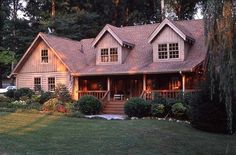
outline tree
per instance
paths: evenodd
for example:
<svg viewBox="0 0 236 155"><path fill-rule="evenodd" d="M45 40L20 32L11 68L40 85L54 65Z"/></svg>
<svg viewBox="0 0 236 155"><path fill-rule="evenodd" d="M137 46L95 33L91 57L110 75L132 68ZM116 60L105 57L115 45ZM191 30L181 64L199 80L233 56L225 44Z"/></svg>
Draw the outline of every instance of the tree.
<svg viewBox="0 0 236 155"><path fill-rule="evenodd" d="M235 74L234 65L235 65L236 41L235 21L233 20L232 11L232 1L228 0L208 0L205 7L205 14L206 32L208 47L208 53L209 57L208 66L208 71L211 76L211 96L216 94L215 90L218 89L219 91L220 101L224 102L227 116L227 125L228 133L233 134L234 122L233 116L234 118L236 114L235 107L236 109L234 97ZM219 86L214 85L215 81L218 81Z"/></svg>
<svg viewBox="0 0 236 155"><path fill-rule="evenodd" d="M172 18L179 20L189 20L193 19L193 18L196 13L197 9L198 9L197 4L201 4L199 3L203 1L201 0L194 0L188 1L190 0L166 0L166 4L167 12L172 13L173 13L176 15Z"/></svg>
<svg viewBox="0 0 236 155"><path fill-rule="evenodd" d="M13 60L12 53L11 53L8 51L0 51L0 88L2 88L2 79L4 74L6 77L7 72L6 71L7 66L9 70L9 64L11 64Z"/></svg>

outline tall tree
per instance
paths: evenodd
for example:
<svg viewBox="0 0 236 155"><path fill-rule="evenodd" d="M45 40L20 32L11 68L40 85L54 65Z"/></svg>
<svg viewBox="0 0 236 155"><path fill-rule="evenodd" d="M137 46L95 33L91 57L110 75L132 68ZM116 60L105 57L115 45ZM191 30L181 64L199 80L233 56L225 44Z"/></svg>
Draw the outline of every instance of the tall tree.
<svg viewBox="0 0 236 155"><path fill-rule="evenodd" d="M208 47L209 54L208 71L211 76L211 90L212 97L217 92L213 91L217 89L219 90L220 100L225 103L225 107L227 115L227 125L228 133L232 134L234 125L233 124L233 118L236 113L233 109L235 106L235 100L233 100L234 95L235 75L234 67L236 51L236 39L235 22L232 15L232 1L228 0L208 0L206 4L205 10L206 32ZM214 85L215 81L218 81L219 86Z"/></svg>
<svg viewBox="0 0 236 155"><path fill-rule="evenodd" d="M175 14L173 18L179 20L189 20L193 19L194 16L198 9L197 4L201 4L199 3L204 1L200 0L190 0L192 1L186 0L165 0L167 12L171 14L173 13Z"/></svg>

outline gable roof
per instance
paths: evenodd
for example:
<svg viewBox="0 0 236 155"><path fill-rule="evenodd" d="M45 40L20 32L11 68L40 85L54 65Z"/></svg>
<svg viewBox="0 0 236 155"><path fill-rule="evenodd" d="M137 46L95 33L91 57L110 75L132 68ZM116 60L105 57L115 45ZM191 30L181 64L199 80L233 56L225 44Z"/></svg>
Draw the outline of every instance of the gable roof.
<svg viewBox="0 0 236 155"><path fill-rule="evenodd" d="M127 45L132 47L133 46L135 45L131 42L133 41L131 40L125 35L123 35L123 34L118 28L111 25L107 24L97 36L94 40L92 44L93 47L97 46L96 45L105 34L106 32L110 33L115 40L122 46Z"/></svg>
<svg viewBox="0 0 236 155"><path fill-rule="evenodd" d="M186 29L178 24L178 22L171 21L167 18L163 20L160 24L154 31L150 36L148 39L148 43L151 43L161 31L161 30L167 26L168 26L175 32L185 41L190 40L194 41L195 40L191 33Z"/></svg>
<svg viewBox="0 0 236 155"><path fill-rule="evenodd" d="M158 62L153 62L153 50L152 45L148 42L151 36L157 29L161 25L160 23L143 25L133 26L119 27L115 27L110 25L106 25L104 29L99 33L99 37L86 39L82 39L81 41L77 41L42 33L37 36L35 40L40 36L53 50L64 64L68 67L72 75L76 76L99 75L124 74L132 74L136 73L140 74L144 73L148 74L157 73L167 73L183 71L184 72L191 72L197 66L205 60L207 51L205 44L204 28L204 24L203 20L192 20L188 21L176 21L172 23L179 29L183 35L194 38L195 40L194 44L191 47L184 61ZM111 31L122 43L126 42L130 43L130 42L134 45L132 49L130 49L128 54L125 60L122 64L106 65L96 65L96 54L97 52L94 46L104 34L107 30ZM22 59L25 59L25 55L29 52L28 49ZM23 62L21 60L16 67ZM36 42L34 41L31 46ZM16 70L14 69L13 74Z"/></svg>
<svg viewBox="0 0 236 155"><path fill-rule="evenodd" d="M84 61L83 57L84 55L76 51L80 51L81 46L80 42L72 40L65 38L58 37L40 32L36 37L32 43L23 56L17 64L10 75L10 77L15 74L16 74L18 70L19 70L30 55L37 43L40 39L44 41L46 44L57 57L62 63L70 72L74 72L75 70L72 69L77 68L84 67L80 65L78 66L75 60L70 58L72 57L76 58L77 61Z"/></svg>

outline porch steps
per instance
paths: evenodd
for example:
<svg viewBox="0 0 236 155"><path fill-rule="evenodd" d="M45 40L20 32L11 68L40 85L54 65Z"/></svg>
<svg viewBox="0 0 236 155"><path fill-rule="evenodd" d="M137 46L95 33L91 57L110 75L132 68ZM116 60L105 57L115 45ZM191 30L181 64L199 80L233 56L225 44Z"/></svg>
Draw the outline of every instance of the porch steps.
<svg viewBox="0 0 236 155"><path fill-rule="evenodd" d="M104 108L103 113L106 114L124 114L124 107L125 101L111 101L107 102Z"/></svg>

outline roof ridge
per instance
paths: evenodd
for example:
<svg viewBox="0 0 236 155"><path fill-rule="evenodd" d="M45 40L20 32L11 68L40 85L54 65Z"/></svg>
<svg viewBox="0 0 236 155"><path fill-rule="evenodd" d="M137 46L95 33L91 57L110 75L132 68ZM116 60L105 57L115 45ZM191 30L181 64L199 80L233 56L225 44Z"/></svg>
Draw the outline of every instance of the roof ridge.
<svg viewBox="0 0 236 155"><path fill-rule="evenodd" d="M57 38L66 40L75 42L80 43L80 42L82 39L80 41L78 40L73 39L69 38L56 35L52 34L42 33L44 32L39 32L39 34L40 34L48 36Z"/></svg>

